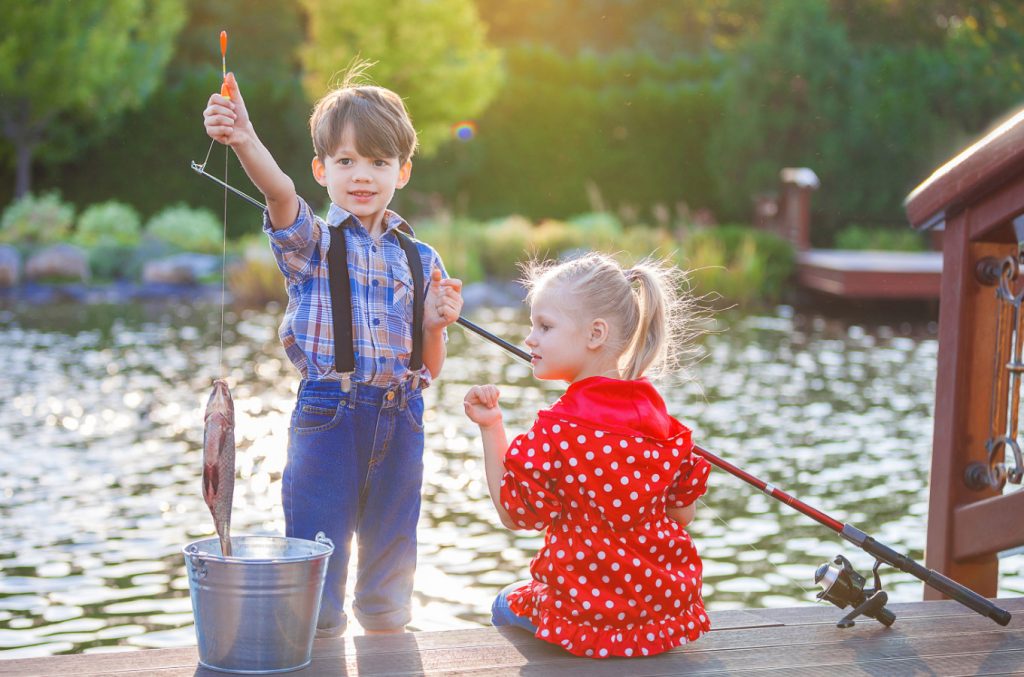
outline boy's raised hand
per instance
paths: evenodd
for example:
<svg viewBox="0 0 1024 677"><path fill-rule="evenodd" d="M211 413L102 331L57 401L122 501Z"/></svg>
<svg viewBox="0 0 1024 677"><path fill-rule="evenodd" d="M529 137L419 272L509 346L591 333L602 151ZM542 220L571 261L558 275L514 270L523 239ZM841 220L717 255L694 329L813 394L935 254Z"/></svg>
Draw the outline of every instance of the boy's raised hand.
<svg viewBox="0 0 1024 677"><path fill-rule="evenodd" d="M472 386L464 398L464 409L468 418L481 427L485 428L501 422L502 414L498 404L500 393L496 386L489 384Z"/></svg>
<svg viewBox="0 0 1024 677"><path fill-rule="evenodd" d="M227 74L226 83L230 98L226 98L218 92L211 95L204 113L204 124L207 134L213 139L223 144L234 146L244 143L250 139L250 122L246 107L233 72Z"/></svg>
<svg viewBox="0 0 1024 677"><path fill-rule="evenodd" d="M462 287L462 281L454 278L442 279L440 269L436 266L431 273L430 285L426 295L424 306L424 330L438 330L448 326L458 320L463 304L461 293Z"/></svg>

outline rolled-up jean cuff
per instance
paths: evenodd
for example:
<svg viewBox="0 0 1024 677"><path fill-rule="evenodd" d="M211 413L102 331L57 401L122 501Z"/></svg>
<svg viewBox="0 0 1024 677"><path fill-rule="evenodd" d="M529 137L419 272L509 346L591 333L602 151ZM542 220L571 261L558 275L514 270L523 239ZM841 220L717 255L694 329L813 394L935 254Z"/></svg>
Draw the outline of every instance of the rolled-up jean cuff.
<svg viewBox="0 0 1024 677"><path fill-rule="evenodd" d="M361 613L359 609L355 608L353 612L360 625L367 630L386 630L402 628L411 621L411 613L408 608L400 609L381 614L369 614Z"/></svg>

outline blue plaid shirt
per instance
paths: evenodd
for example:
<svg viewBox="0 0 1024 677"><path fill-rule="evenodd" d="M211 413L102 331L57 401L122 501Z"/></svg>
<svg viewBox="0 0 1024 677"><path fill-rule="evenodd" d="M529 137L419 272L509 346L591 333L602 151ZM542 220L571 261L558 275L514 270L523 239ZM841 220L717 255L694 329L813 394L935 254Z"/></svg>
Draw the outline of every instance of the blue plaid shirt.
<svg viewBox="0 0 1024 677"><path fill-rule="evenodd" d="M278 334L288 357L305 379L314 380L341 380L334 366L335 356L327 255L330 244L328 226L341 226L345 237L351 289L355 366L353 381L386 387L408 377L412 346L413 282L408 261L394 233L397 228L412 232L403 218L389 210L384 214L385 232L377 242L354 215L332 203L325 222L316 215L300 196L298 218L290 227L275 231L270 224L269 213L265 211L263 229L268 234L277 263L286 279L289 302ZM429 289L431 270L436 267L447 277L441 258L433 248L423 242L415 241L421 255L425 287ZM430 373L425 365L419 374L425 386L430 383Z"/></svg>

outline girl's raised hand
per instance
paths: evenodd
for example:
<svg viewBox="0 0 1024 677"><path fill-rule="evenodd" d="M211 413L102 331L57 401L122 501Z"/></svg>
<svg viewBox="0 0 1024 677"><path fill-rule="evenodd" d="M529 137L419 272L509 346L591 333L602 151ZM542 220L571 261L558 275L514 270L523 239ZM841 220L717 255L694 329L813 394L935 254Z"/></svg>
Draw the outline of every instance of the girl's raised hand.
<svg viewBox="0 0 1024 677"><path fill-rule="evenodd" d="M204 111L204 124L207 134L213 139L224 144L234 146L249 140L249 119L244 101L233 73L228 73L225 84L229 97L222 96L219 92L211 95Z"/></svg>
<svg viewBox="0 0 1024 677"><path fill-rule="evenodd" d="M488 384L489 385L479 385L471 387L464 397L464 409L468 418L483 428L489 427L502 422L502 415L498 404L500 393L496 386Z"/></svg>

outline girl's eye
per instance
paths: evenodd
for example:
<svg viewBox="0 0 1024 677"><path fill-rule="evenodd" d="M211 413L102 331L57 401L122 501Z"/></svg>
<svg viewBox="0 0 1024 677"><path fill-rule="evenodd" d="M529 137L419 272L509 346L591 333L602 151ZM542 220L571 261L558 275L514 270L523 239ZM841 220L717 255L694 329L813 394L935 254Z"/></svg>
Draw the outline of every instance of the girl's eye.
<svg viewBox="0 0 1024 677"><path fill-rule="evenodd" d="M547 331L551 328L550 325L545 324L541 324L540 327L542 331Z"/></svg>

